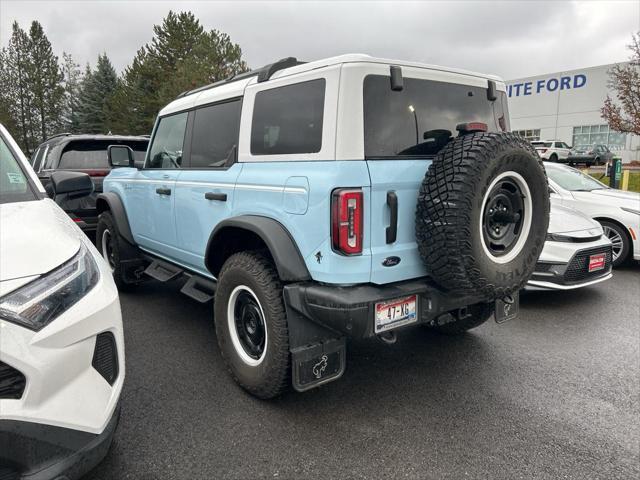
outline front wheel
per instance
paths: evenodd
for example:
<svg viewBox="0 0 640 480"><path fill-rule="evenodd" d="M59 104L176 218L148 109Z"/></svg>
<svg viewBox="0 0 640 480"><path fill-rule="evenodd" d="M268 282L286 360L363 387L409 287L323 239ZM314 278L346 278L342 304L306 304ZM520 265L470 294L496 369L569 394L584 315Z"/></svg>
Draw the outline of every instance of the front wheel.
<svg viewBox="0 0 640 480"><path fill-rule="evenodd" d="M113 275L114 281L119 290L123 290L130 289L135 283L126 280L124 268L122 263L123 259L131 257L133 248L123 240L119 233L110 211L100 213L96 231L96 245L98 250L109 265Z"/></svg>
<svg viewBox="0 0 640 480"><path fill-rule="evenodd" d="M612 242L612 263L613 267L618 267L624 263L628 258L631 247L629 238L624 229L618 224L608 221L603 220L600 221L605 235Z"/></svg>
<svg viewBox="0 0 640 480"><path fill-rule="evenodd" d="M271 260L259 252L242 252L233 255L225 262L220 273L215 296L214 317L217 339L221 354L234 380L243 388L257 397L264 399L272 398L282 393L288 385L290 366L290 361L287 323L281 282Z"/></svg>

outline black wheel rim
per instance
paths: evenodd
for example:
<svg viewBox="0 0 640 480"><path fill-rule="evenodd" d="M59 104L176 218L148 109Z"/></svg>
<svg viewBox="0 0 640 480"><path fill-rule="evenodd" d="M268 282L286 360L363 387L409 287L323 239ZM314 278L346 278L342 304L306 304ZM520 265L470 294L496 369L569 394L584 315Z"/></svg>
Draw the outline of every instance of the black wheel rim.
<svg viewBox="0 0 640 480"><path fill-rule="evenodd" d="M115 268L115 263L113 245L113 240L109 230L104 230L102 240L102 250L103 256L107 261L112 270Z"/></svg>
<svg viewBox="0 0 640 480"><path fill-rule="evenodd" d="M482 224L482 230L485 244L492 255L498 257L505 255L513 249L522 233L523 220L525 216L525 206L523 200L524 196L517 182L509 178L505 178L497 183L488 194L483 213Z"/></svg>
<svg viewBox="0 0 640 480"><path fill-rule="evenodd" d="M239 341L247 355L256 360L260 359L264 352L266 335L264 318L263 318L260 307L254 297L248 291L241 291L235 299L234 312L234 321Z"/></svg>

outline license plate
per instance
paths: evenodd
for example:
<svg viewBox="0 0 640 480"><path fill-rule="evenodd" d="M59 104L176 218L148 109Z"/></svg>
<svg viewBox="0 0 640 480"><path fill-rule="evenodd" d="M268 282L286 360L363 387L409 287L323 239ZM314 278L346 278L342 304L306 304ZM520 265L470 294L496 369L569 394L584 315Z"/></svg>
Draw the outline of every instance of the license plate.
<svg viewBox="0 0 640 480"><path fill-rule="evenodd" d="M517 317L519 308L519 296L518 292L517 292L509 296L499 299L495 300L495 319L496 323L502 323L513 319Z"/></svg>
<svg viewBox="0 0 640 480"><path fill-rule="evenodd" d="M606 254L597 254L589 256L588 272L591 272L601 270L605 268Z"/></svg>
<svg viewBox="0 0 640 480"><path fill-rule="evenodd" d="M416 308L417 298L416 294L407 297L376 303L375 308L376 312L375 317L375 333L379 333L408 324L415 323L417 320Z"/></svg>

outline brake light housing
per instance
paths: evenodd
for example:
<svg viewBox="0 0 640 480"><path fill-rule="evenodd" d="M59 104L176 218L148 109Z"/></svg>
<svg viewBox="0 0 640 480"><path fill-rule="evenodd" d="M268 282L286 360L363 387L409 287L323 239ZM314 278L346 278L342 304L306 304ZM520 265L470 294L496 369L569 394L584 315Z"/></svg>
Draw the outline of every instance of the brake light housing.
<svg viewBox="0 0 640 480"><path fill-rule="evenodd" d="M332 246L333 250L340 254L349 256L362 254L363 234L363 220L364 212L363 193L361 189L357 188L341 188L333 191L331 198L331 218Z"/></svg>

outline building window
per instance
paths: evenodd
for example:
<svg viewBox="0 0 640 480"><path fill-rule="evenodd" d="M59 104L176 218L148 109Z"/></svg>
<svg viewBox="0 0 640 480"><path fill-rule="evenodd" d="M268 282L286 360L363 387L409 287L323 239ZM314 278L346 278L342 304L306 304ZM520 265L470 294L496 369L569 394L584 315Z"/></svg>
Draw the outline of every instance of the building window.
<svg viewBox="0 0 640 480"><path fill-rule="evenodd" d="M579 126L573 128L573 146L580 145L602 144L607 146L610 150L615 151L624 150L626 142L626 134L610 130L609 126L605 124L606 125L599 125Z"/></svg>
<svg viewBox="0 0 640 480"><path fill-rule="evenodd" d="M532 129L528 130L518 130L513 132L523 137L526 140L531 142L532 141L536 141L540 140L540 129Z"/></svg>

